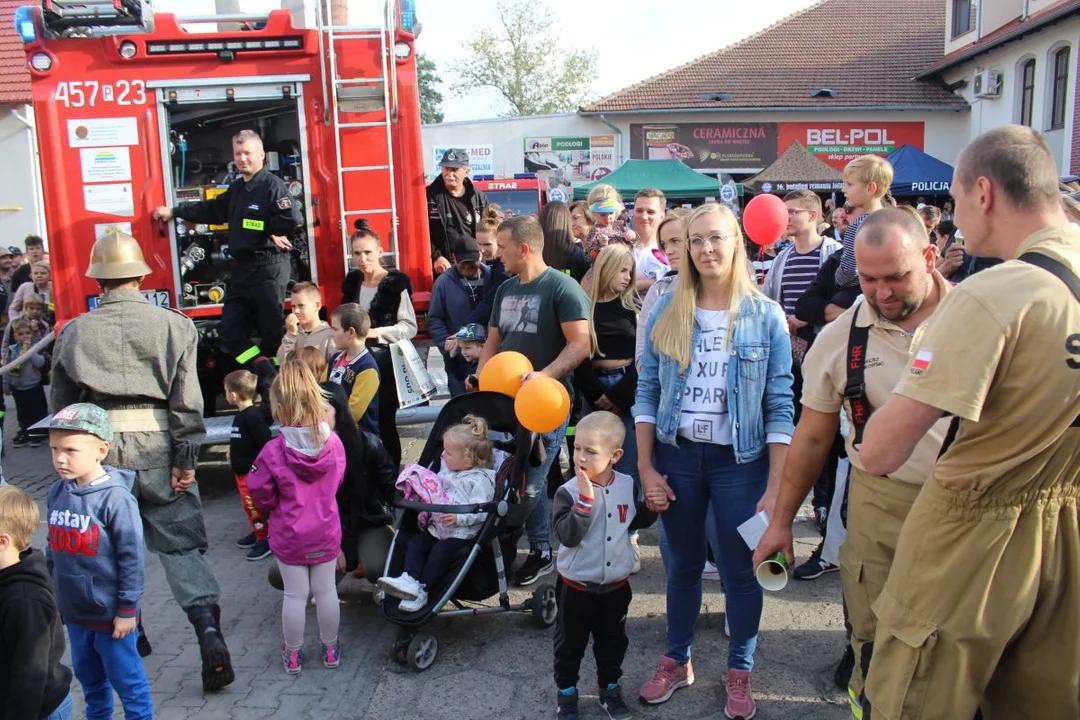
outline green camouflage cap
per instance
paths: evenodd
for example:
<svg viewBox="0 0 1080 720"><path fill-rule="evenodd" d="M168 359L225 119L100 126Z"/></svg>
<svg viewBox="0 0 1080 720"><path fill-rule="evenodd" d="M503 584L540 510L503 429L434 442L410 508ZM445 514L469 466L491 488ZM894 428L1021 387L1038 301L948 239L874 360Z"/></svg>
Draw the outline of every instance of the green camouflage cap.
<svg viewBox="0 0 1080 720"><path fill-rule="evenodd" d="M77 403L68 406L54 414L49 423L49 429L65 430L83 432L94 435L107 442L112 442L113 435L108 414L102 407L89 403Z"/></svg>

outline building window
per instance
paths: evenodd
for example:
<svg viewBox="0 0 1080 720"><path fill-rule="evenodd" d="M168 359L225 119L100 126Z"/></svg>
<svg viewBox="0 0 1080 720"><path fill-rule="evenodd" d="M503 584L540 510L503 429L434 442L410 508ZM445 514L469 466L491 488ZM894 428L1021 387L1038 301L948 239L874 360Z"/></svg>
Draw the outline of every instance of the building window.
<svg viewBox="0 0 1080 720"><path fill-rule="evenodd" d="M1019 124L1027 126L1032 126L1032 117L1034 102L1035 80L1035 73L1036 63L1035 59L1028 59L1022 64L1021 71L1021 91Z"/></svg>
<svg viewBox="0 0 1080 720"><path fill-rule="evenodd" d="M1065 125L1066 104L1068 91L1068 84L1070 53L1070 47L1064 47L1055 52L1053 56L1054 63L1051 117L1050 130L1062 129Z"/></svg>
<svg viewBox="0 0 1080 720"><path fill-rule="evenodd" d="M952 0L952 37L954 39L974 30L975 17L976 13L975 0Z"/></svg>

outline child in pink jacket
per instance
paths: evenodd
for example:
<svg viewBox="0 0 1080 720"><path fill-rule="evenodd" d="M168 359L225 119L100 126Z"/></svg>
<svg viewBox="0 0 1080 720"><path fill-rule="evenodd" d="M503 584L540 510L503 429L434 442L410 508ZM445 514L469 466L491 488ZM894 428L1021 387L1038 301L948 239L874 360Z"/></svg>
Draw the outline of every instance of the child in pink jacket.
<svg viewBox="0 0 1080 720"><path fill-rule="evenodd" d="M325 400L322 390L310 370L300 361L288 361L282 367L270 390L271 409L281 428L281 434L267 443L257 457L247 477L249 493L254 503L268 515L271 549L278 561L284 585L282 617L284 641L282 652L283 665L287 674L298 674L302 667L306 608L309 596L314 595L321 645L321 658L325 667L336 668L340 663L340 645L338 639L340 612L336 584L336 570L344 562L340 552L341 528L336 494L343 480L346 460L342 443L323 420Z"/></svg>

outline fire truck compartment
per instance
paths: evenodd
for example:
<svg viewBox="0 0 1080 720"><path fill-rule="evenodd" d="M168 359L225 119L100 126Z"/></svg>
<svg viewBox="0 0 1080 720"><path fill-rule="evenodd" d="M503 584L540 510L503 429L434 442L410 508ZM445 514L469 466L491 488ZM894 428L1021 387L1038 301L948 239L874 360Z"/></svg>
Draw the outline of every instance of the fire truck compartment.
<svg viewBox="0 0 1080 720"><path fill-rule="evenodd" d="M238 175L232 158L232 138L243 130L254 130L262 138L265 152L264 167L285 181L291 195L304 217L304 222L292 236L292 283L312 279L304 155L297 99L191 101L189 93L187 103L163 103L168 142L165 169L174 204L211 199L222 192ZM227 295L232 261L228 251L228 227L224 225L204 225L177 219L174 223L181 308L219 306Z"/></svg>

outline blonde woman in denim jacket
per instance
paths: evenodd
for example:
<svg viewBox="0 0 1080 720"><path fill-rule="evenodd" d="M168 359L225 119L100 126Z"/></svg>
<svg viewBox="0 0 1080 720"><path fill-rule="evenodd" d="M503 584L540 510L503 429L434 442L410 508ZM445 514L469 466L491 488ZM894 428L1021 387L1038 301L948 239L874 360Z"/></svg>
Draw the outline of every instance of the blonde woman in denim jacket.
<svg viewBox="0 0 1080 720"><path fill-rule="evenodd" d="M657 673L641 688L641 699L651 705L666 701L677 689L694 683L690 652L702 595L701 573L705 562L705 514L714 513L720 542L720 572L726 588L730 630L726 714L728 718L750 718L755 711L750 679L763 601L762 590L755 577L751 553L736 529L760 509L771 510L794 425L790 342L785 315L778 304L762 295L746 271L746 250L736 217L725 207L709 203L695 210L686 220L687 236L675 289L660 299L649 320L634 413L639 451L639 469L647 503L661 518L671 553L667 582L667 652L661 657Z"/></svg>

